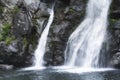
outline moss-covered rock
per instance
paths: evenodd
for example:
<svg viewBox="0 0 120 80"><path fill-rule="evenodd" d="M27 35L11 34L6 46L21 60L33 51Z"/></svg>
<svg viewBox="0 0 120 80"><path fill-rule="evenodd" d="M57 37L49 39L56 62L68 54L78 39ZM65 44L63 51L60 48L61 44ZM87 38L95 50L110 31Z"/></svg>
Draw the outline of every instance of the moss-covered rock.
<svg viewBox="0 0 120 80"><path fill-rule="evenodd" d="M2 27L2 31L0 33L0 41L5 41L5 42L8 46L14 39L15 41L15 37L11 34L11 26L13 26L9 23L4 23Z"/></svg>

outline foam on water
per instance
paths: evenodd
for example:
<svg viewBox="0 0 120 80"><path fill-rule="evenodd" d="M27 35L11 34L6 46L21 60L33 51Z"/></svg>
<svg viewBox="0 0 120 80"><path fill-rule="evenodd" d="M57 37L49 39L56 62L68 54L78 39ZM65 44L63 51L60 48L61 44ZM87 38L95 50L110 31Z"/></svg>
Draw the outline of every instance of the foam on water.
<svg viewBox="0 0 120 80"><path fill-rule="evenodd" d="M56 67L52 69L56 69L57 72L62 72L75 73L81 73L82 75L82 73L95 72L103 72L107 71L116 70L112 68L98 68L100 69L96 68L85 68L73 67L69 67L65 66L67 67L63 66L65 67Z"/></svg>

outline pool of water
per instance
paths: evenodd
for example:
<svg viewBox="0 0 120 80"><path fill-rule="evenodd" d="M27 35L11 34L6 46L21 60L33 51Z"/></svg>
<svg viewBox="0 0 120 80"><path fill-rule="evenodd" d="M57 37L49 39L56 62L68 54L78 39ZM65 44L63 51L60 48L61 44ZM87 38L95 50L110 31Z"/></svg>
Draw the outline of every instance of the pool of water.
<svg viewBox="0 0 120 80"><path fill-rule="evenodd" d="M79 72L75 73L69 72L69 70L67 71L62 70L60 71L61 70L51 69L45 69L43 70L39 70L35 71L37 70L26 71L22 71L18 70L14 71L0 71L0 80L120 80L120 70L115 70L103 71L91 72L77 73Z"/></svg>

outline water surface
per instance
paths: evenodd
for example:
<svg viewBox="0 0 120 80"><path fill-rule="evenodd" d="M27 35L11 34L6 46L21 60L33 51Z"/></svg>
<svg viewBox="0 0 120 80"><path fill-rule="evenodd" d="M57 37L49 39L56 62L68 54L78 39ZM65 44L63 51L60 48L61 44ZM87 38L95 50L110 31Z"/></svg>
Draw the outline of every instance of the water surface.
<svg viewBox="0 0 120 80"><path fill-rule="evenodd" d="M102 71L103 72L98 71L100 72L91 72L77 73L73 73L61 71L50 69L43 69L45 70L34 71L36 70L32 71L0 71L0 80L120 80L120 70Z"/></svg>

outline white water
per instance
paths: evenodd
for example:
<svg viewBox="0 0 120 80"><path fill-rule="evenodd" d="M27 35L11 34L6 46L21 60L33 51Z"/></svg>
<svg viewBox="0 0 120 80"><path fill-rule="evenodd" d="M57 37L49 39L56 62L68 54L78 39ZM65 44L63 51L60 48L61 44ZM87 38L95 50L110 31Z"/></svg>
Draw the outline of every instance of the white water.
<svg viewBox="0 0 120 80"><path fill-rule="evenodd" d="M45 67L43 65L44 61L43 58L45 53L45 49L47 41L47 39L50 27L53 21L54 17L54 12L53 8L48 10L50 11L49 12L50 16L48 20L48 22L44 30L43 31L39 40L39 45L38 43L37 50L36 48L34 55L35 53L34 58L33 66L31 67L25 68L22 70L36 70L45 69Z"/></svg>
<svg viewBox="0 0 120 80"><path fill-rule="evenodd" d="M47 40L48 35L50 27L53 21L54 17L54 12L53 8L48 10L50 11L49 12L50 16L48 20L48 22L44 30L43 31L39 40L39 45L38 43L37 50L36 48L34 55L35 53L34 57L33 66L32 67L28 67L21 70L41 70L46 68L43 66L44 60L43 60L45 52L45 51Z"/></svg>
<svg viewBox="0 0 120 80"><path fill-rule="evenodd" d="M100 67L99 61L100 53L102 46L103 43L105 39L107 26L107 17L109 8L111 1L112 0L89 0L86 13L86 17L83 22L79 25L77 29L73 32L69 38L66 49L65 53L66 61L65 65L73 67L78 66L76 67L85 68L93 68L102 67L101 65ZM102 64L104 64L103 62Z"/></svg>
<svg viewBox="0 0 120 80"><path fill-rule="evenodd" d="M32 70L33 68L38 69L42 67L43 67L43 61L44 63L43 59L45 51L46 44L47 40L47 38L51 24L52 24L54 16L54 12L53 9L51 9L49 10L50 16L48 22L44 30L41 35L40 40L39 38L39 43L36 50L35 51L35 56L34 54L35 59L34 60L34 64Z"/></svg>
<svg viewBox="0 0 120 80"><path fill-rule="evenodd" d="M33 3L39 3L39 0L24 0L27 5L29 5Z"/></svg>

